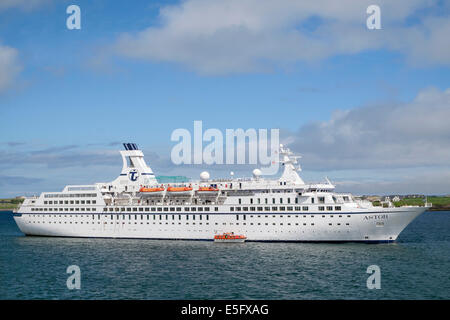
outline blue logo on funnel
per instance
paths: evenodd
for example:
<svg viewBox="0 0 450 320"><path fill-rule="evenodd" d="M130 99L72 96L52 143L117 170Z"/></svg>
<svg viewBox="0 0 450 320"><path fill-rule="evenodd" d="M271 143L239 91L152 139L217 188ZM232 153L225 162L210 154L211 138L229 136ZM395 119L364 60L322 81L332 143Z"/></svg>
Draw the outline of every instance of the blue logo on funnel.
<svg viewBox="0 0 450 320"><path fill-rule="evenodd" d="M138 170L134 170L130 171L128 175L130 180L132 181L136 181L138 179L139 175L137 171Z"/></svg>

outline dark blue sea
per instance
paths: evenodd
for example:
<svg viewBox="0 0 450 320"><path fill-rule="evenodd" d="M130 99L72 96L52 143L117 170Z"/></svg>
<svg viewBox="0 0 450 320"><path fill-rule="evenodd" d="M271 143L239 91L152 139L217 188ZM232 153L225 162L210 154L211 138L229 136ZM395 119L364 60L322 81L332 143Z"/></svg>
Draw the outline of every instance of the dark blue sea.
<svg viewBox="0 0 450 320"><path fill-rule="evenodd" d="M269 243L219 244L213 242L193 241L174 241L25 237L17 228L10 212L0 212L0 299L284 299L450 299L450 212L426 212L410 224L403 232L395 244L367 244L353 243L337 244ZM79 265L81 273L81 290L68 290L66 283L69 274L65 272L69 265ZM368 265L378 265L381 272L381 289L368 289L366 283L370 274L366 273Z"/></svg>

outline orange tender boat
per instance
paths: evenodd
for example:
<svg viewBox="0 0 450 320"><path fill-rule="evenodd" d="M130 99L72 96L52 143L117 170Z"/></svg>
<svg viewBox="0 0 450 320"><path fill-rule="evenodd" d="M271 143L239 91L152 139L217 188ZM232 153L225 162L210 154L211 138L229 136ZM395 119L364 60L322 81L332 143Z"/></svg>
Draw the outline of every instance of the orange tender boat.
<svg viewBox="0 0 450 320"><path fill-rule="evenodd" d="M210 187L199 187L198 191L201 192L218 192L219 190L218 188Z"/></svg>
<svg viewBox="0 0 450 320"><path fill-rule="evenodd" d="M149 188L141 187L143 188L140 188L139 192L161 192L165 190L163 187Z"/></svg>
<svg viewBox="0 0 450 320"><path fill-rule="evenodd" d="M214 242L237 243L241 243L246 241L244 240L248 239L243 235L235 235L234 232L230 232L232 233L224 233L219 235L215 235L214 238Z"/></svg>
<svg viewBox="0 0 450 320"><path fill-rule="evenodd" d="M168 187L167 190L169 192L184 192L191 191L194 189L191 187Z"/></svg>

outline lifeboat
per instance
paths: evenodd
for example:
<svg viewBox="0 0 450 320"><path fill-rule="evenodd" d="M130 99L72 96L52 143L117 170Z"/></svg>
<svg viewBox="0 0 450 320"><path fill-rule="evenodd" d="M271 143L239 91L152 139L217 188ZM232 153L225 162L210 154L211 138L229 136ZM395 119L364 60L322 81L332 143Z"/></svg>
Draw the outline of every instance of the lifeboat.
<svg viewBox="0 0 450 320"><path fill-rule="evenodd" d="M146 195L158 195L162 194L165 190L165 188L163 187L155 187L151 188L141 187L139 191L140 192Z"/></svg>
<svg viewBox="0 0 450 320"><path fill-rule="evenodd" d="M170 194L190 194L193 189L192 187L168 187L167 190Z"/></svg>
<svg viewBox="0 0 450 320"><path fill-rule="evenodd" d="M218 188L210 187L199 187L198 192L200 194L216 194L220 191L219 190Z"/></svg>
<svg viewBox="0 0 450 320"><path fill-rule="evenodd" d="M241 243L246 241L244 240L248 239L243 235L235 235L234 232L230 232L232 233L224 233L219 235L215 235L214 238L214 242L231 243Z"/></svg>

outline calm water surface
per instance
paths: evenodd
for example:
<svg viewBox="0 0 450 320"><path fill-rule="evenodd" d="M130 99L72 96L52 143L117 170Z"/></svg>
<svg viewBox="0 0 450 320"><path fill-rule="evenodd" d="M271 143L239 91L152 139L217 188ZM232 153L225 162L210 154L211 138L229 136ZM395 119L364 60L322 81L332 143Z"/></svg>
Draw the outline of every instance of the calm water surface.
<svg viewBox="0 0 450 320"><path fill-rule="evenodd" d="M265 243L223 244L199 241L175 241L25 237L17 228L10 212L0 212L0 299L450 299L450 212L426 212L410 224L394 244L360 244L356 243L336 244ZM81 290L68 290L66 286L66 268L70 265L78 265L81 270ZM366 288L367 267L374 264L381 268L381 290L370 290Z"/></svg>

